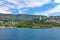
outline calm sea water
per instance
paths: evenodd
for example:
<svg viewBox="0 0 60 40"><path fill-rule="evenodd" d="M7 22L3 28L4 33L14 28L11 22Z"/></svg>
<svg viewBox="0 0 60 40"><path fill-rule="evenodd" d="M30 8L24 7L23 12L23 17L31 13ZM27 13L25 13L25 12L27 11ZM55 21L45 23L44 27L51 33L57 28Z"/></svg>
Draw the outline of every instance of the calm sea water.
<svg viewBox="0 0 60 40"><path fill-rule="evenodd" d="M37 29L25 28L0 28L0 40L60 40L60 28L56 28L48 29Z"/></svg>

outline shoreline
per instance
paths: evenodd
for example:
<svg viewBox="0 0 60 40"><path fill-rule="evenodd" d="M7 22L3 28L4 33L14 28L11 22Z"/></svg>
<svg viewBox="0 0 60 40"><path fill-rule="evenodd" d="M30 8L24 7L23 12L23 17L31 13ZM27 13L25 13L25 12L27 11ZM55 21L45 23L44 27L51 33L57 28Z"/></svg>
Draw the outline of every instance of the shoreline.
<svg viewBox="0 0 60 40"><path fill-rule="evenodd" d="M28 27L11 27L13 26L10 27L0 26L0 28L30 28ZM37 28L39 27L35 28L35 27L31 29L48 29L49 27L45 28L47 27ZM60 28L60 27L50 27L52 28Z"/></svg>

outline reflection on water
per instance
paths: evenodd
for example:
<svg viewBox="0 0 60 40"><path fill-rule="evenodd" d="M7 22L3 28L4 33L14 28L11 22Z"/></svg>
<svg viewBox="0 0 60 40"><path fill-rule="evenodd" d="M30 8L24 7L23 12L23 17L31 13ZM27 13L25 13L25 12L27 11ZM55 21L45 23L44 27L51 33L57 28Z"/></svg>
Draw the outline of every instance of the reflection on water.
<svg viewBox="0 0 60 40"><path fill-rule="evenodd" d="M25 28L0 28L0 40L60 40L60 29L55 29L57 28L53 29L37 29Z"/></svg>

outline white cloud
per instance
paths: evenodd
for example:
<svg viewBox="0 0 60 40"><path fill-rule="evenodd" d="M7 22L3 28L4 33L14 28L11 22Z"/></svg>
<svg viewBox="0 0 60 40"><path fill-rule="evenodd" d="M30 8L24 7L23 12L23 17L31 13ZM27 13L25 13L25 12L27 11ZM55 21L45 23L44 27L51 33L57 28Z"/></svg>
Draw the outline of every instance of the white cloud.
<svg viewBox="0 0 60 40"><path fill-rule="evenodd" d="M18 3L17 1L19 0L4 0L11 3L15 3L13 4Z"/></svg>
<svg viewBox="0 0 60 40"><path fill-rule="evenodd" d="M8 10L7 12L8 8L9 7L5 6L0 8L0 13L7 14L11 14Z"/></svg>
<svg viewBox="0 0 60 40"><path fill-rule="evenodd" d="M12 3L20 8L27 7L37 7L41 6L45 4L47 4L51 2L51 0L24 0L23 1L23 3L20 3L22 0L5 0L8 2Z"/></svg>
<svg viewBox="0 0 60 40"><path fill-rule="evenodd" d="M51 2L51 0L2 0L4 1L0 0L0 6L1 4L0 9L0 13L11 14L11 11L6 11L9 10L11 7L12 9L15 8L19 10L19 13L24 13L21 9L20 11L21 8L28 7L37 7L41 6L45 4L47 4ZM12 3L12 5L7 3L6 2ZM21 3L22 2L24 3Z"/></svg>
<svg viewBox="0 0 60 40"><path fill-rule="evenodd" d="M13 5L7 4L1 8L0 9L0 13L7 13L11 14L11 11L6 11L10 9L8 8L15 8L16 7L19 11L19 13L24 13L21 9L20 11L21 8L28 7L37 7L47 4L51 2L51 0L4 0L10 3L15 4ZM50 10L43 12L44 15L48 15L56 12L60 12L60 5L57 5L56 7ZM60 3L60 0L55 0L56 3ZM0 4L3 4L3 1L0 1ZM33 13L39 15L40 13L39 12L37 13ZM19 3L22 2L24 3ZM42 14L43 13L41 13L41 14Z"/></svg>
<svg viewBox="0 0 60 40"><path fill-rule="evenodd" d="M60 3L60 0L55 0L56 3Z"/></svg>
<svg viewBox="0 0 60 40"><path fill-rule="evenodd" d="M3 1L0 1L0 5L3 4Z"/></svg>
<svg viewBox="0 0 60 40"><path fill-rule="evenodd" d="M28 7L37 7L41 6L45 4L47 4L51 2L51 0L25 0L24 2L26 3L24 5Z"/></svg>
<svg viewBox="0 0 60 40"><path fill-rule="evenodd" d="M46 11L41 14L46 15L47 15L47 16L51 14L53 14L59 12L60 12L60 5L57 5L57 6L50 10Z"/></svg>

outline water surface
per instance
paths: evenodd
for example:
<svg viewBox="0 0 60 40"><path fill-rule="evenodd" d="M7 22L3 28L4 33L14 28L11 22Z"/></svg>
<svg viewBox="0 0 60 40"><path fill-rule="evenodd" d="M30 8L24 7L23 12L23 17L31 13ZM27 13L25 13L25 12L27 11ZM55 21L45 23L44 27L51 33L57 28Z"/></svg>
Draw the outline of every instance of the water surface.
<svg viewBox="0 0 60 40"><path fill-rule="evenodd" d="M60 40L60 28L54 28L48 29L50 28L46 29L38 29L26 28L0 28L0 40Z"/></svg>

